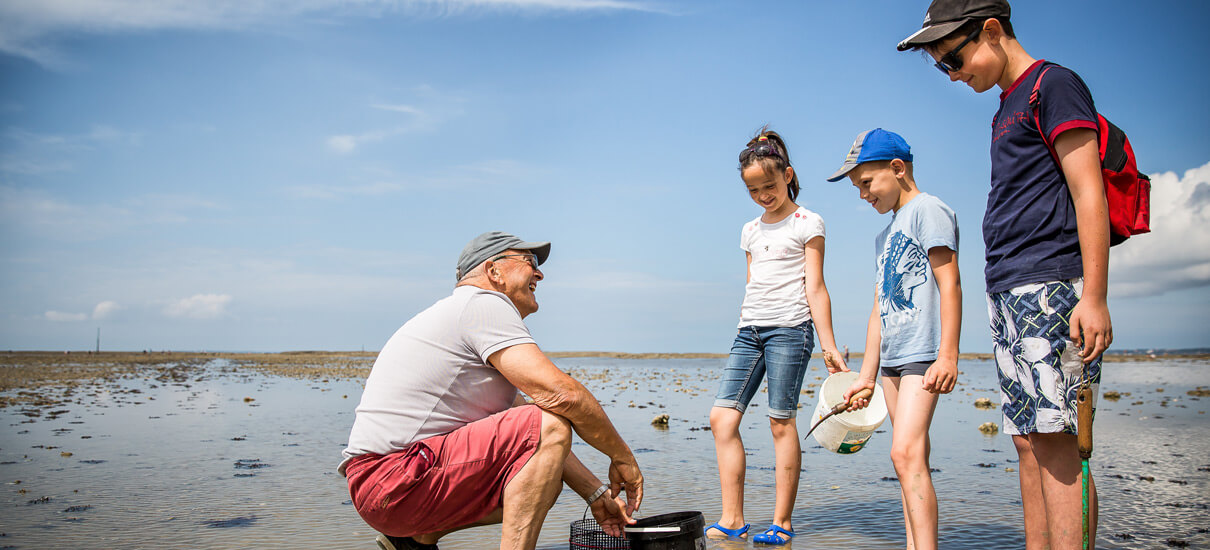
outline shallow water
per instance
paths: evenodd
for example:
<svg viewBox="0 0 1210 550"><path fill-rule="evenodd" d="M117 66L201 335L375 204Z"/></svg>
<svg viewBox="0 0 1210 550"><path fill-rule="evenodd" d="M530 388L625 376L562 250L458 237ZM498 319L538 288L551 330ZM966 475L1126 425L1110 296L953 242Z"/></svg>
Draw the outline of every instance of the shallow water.
<svg viewBox="0 0 1210 550"><path fill-rule="evenodd" d="M362 388L356 381L324 382L248 374L215 361L185 381L167 382L137 377L73 390L72 404L36 415L18 406L0 410L0 419L7 424L0 436L0 508L0 548L247 548L254 547L373 548L374 532L363 524L350 504L343 480L335 471ZM1168 547L1170 538L1194 548L1210 547L1210 423L1205 415L1210 399L1185 395L1191 388L1210 385L1210 364L1161 362L1107 364L1102 389L1131 394L1117 401L1100 400L1091 465L1102 501L1098 548ZM680 360L576 359L556 361L593 390L637 455L647 480L644 515L699 509L710 523L720 512L717 472L707 417L722 359ZM985 421L999 422L999 412L975 409L975 397L998 398L993 367L987 361L964 361L959 388L941 399L932 428L934 480L939 497L942 548L973 549L1023 546L1019 496L1011 438L1003 435L985 436L975 428ZM888 424L856 455L836 455L805 441L803 471L794 519L800 548L900 548L904 544L899 492L889 458L890 433ZM742 430L749 453L746 510L754 529L766 527L772 514L772 450L762 393L756 399ZM544 525L540 548L566 548L570 522L581 517L585 507L577 496L565 490ZM440 542L444 550L490 548L498 545L498 527L483 527L451 534ZM607 465L601 455L578 441L573 449L601 476ZM659 412L671 415L668 430L654 429L649 422ZM816 398L803 395L801 421L808 419ZM817 364L806 380L817 388L825 373ZM745 543L711 542L711 548L743 548Z"/></svg>

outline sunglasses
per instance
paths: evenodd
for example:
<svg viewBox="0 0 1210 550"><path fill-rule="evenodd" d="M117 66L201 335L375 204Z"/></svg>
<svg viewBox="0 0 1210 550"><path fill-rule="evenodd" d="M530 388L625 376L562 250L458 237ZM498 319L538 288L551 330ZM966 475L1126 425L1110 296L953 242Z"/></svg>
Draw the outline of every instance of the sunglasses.
<svg viewBox="0 0 1210 550"><path fill-rule="evenodd" d="M493 262L504 258L522 257L536 272L539 264L537 256L531 253L529 254L510 254L498 256L492 259Z"/></svg>
<svg viewBox="0 0 1210 550"><path fill-rule="evenodd" d="M748 162L748 160L754 157L777 157L788 164L788 160L782 154L771 140L762 137L756 143L742 151L739 156L739 160L741 164Z"/></svg>
<svg viewBox="0 0 1210 550"><path fill-rule="evenodd" d="M950 72L955 72L962 68L963 62L958 54L962 48L978 36L982 29L981 27L975 30L954 48L949 52L944 55L933 65L939 70L948 76Z"/></svg>

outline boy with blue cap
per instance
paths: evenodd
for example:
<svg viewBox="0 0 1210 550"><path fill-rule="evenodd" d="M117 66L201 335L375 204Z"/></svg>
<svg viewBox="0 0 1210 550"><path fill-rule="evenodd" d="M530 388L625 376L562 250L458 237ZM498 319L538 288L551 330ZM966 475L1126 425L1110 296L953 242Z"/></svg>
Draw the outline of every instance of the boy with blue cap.
<svg viewBox="0 0 1210 550"><path fill-rule="evenodd" d="M879 369L883 376L883 390L893 428L891 456L901 487L908 549L929 550L937 548L938 516L936 496L931 480L929 461L930 442L928 432L939 394L951 392L956 382L961 310L961 288L957 263L958 231L955 213L938 198L920 191L914 181L911 148L900 135L878 128L859 134L843 164L827 181L837 181L847 176L862 197L880 214L892 212L892 220L875 239L875 303L869 319L864 357L859 378L843 395L846 400L862 389L873 390ZM854 399L850 411L868 406L868 399Z"/></svg>

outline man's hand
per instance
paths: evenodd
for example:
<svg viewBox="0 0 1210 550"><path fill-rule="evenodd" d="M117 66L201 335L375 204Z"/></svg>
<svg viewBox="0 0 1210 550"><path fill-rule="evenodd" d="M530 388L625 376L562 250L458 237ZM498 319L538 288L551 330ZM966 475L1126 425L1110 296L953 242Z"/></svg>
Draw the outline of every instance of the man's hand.
<svg viewBox="0 0 1210 550"><path fill-rule="evenodd" d="M956 361L945 359L938 359L927 369L923 377L922 383L923 389L934 394L946 394L951 392L955 386L957 378L957 370Z"/></svg>
<svg viewBox="0 0 1210 550"><path fill-rule="evenodd" d="M1081 355L1084 363L1089 363L1106 351L1111 344L1113 339L1111 320L1107 305L1104 301L1086 300L1081 298L1072 311L1070 322L1070 340L1083 349Z"/></svg>
<svg viewBox="0 0 1210 550"><path fill-rule="evenodd" d="M861 391L867 389L873 392L875 388L875 381L860 377L843 393L843 399L850 404L845 412L862 409L869 405L869 398L852 398L852 396Z"/></svg>
<svg viewBox="0 0 1210 550"><path fill-rule="evenodd" d="M616 537L624 537L624 527L636 522L625 511L625 502L620 498L612 497L608 494L604 494L589 505L594 518L606 534Z"/></svg>
<svg viewBox="0 0 1210 550"><path fill-rule="evenodd" d="M623 491L626 495L626 503L625 512L626 516L632 516L639 507L643 496L643 477L632 455L629 462L616 460L611 461L609 470L610 488L610 497L615 498L619 497Z"/></svg>
<svg viewBox="0 0 1210 550"><path fill-rule="evenodd" d="M825 362L825 366L830 374L834 374L838 372L847 372L850 370L845 363L842 356L837 350L831 349L826 349L823 351L823 355Z"/></svg>

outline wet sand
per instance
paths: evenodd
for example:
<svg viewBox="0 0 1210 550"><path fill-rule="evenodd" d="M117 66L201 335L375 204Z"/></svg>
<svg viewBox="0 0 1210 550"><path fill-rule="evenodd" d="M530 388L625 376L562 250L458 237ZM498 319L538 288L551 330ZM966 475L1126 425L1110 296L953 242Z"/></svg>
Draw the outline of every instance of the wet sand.
<svg viewBox="0 0 1210 550"><path fill-rule="evenodd" d="M360 521L335 470L373 353L300 352L279 354L144 353L0 353L0 415L7 424L0 439L0 507L0 548L314 547L319 548L373 548L373 532ZM1135 357L1107 366L1095 429L1096 447L1091 464L1103 502L1099 548L1210 547L1210 423L1207 419L1210 366L1208 359ZM707 417L722 356L670 354L643 355L572 352L551 356L595 393L635 451L649 483L645 515L700 509L713 522L720 510L717 475ZM959 388L942 399L932 428L934 477L941 508L943 548L1021 547L1015 453L1008 436L981 434L979 424L999 421L999 412L975 407L979 397L998 402L993 366L984 358L964 358ZM801 548L902 548L902 518L895 475L887 455L890 439L887 423L862 452L847 456L831 454L811 440L803 443L804 471L794 518ZM772 454L763 396L757 396L743 426L748 456L747 512L755 530L767 525L771 516ZM567 548L568 524L583 513L582 501L566 490L544 525L540 548ZM498 543L498 527L457 532L442 541L442 549L492 548ZM799 428L802 434L824 372L816 360L805 384ZM573 448L594 470L604 473L604 458L578 441ZM666 428L650 423L659 414L669 415ZM711 548L742 548L744 543L711 543Z"/></svg>

